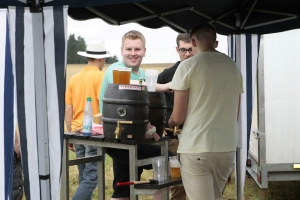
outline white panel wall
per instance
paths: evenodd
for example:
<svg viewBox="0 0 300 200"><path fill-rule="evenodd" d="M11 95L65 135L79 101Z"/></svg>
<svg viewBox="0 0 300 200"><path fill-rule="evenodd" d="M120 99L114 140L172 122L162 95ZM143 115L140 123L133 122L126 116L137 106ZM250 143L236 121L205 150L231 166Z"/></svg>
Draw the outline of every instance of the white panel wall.
<svg viewBox="0 0 300 200"><path fill-rule="evenodd" d="M253 131L254 130L258 131L258 119L257 96L257 90L255 86L255 91L254 95L253 106L252 118L251 127L250 131L251 131L250 135L249 146L249 151L256 159L260 159L258 157L258 141L253 134L252 130Z"/></svg>
<svg viewBox="0 0 300 200"><path fill-rule="evenodd" d="M300 30L295 30L282 33L267 35L264 36L264 51L265 93L265 103L266 151L266 164L285 163L300 163Z"/></svg>

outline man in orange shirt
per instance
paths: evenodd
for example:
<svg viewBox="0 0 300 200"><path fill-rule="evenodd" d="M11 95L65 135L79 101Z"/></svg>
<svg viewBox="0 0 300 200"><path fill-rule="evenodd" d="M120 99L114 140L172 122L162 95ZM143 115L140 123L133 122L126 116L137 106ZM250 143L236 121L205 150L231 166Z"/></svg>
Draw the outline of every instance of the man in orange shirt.
<svg viewBox="0 0 300 200"><path fill-rule="evenodd" d="M94 43L87 46L87 50L84 52L78 52L79 55L87 57L88 63L81 71L70 78L66 91L65 102L66 102L65 119L68 132L75 132L77 129L82 127L84 113L84 109L87 97L91 97L93 101L92 102L93 115L100 112L99 103L99 98L101 85L104 74L101 70L103 69L107 57L112 57L107 52L103 44L101 43ZM79 175L79 185L73 197L73 200L91 200L93 192L97 185L97 181L98 177L97 172L97 163L95 162L78 165ZM97 155L97 149L95 146L85 145L76 145L70 144L69 149L76 152L76 157L78 158Z"/></svg>

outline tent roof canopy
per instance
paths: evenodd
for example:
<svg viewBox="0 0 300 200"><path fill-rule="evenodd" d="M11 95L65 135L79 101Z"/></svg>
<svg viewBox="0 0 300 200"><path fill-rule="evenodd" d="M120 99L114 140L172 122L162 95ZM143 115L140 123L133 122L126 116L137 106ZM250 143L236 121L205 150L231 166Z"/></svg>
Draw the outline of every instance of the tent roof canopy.
<svg viewBox="0 0 300 200"><path fill-rule="evenodd" d="M150 1L148 0L1 0L0 3L0 8L5 8L8 6L13 6L24 7L31 3L34 3L34 1L39 1L37 2L44 5L42 6L62 6L67 5L70 7L79 7L94 6L111 5L128 3L137 2Z"/></svg>
<svg viewBox="0 0 300 200"><path fill-rule="evenodd" d="M95 18L100 18L112 25L120 25L135 22L143 26L150 28L159 28L168 26L178 32L187 32L196 24L200 22L209 22L215 25L219 34L227 35L232 34L246 33L253 34L262 34L278 32L300 28L300 0L183 0L90 0L40 0L37 2L46 2L41 6L56 6L69 5L69 16L76 20L85 20ZM32 2L35 0L1 0L0 7L15 6L27 6L26 2ZM237 20L237 16L240 16L240 20Z"/></svg>
<svg viewBox="0 0 300 200"><path fill-rule="evenodd" d="M95 18L100 18L112 25L120 25L132 22L136 22L143 26L151 28L158 28L168 26L179 32L187 32L196 24L200 22L209 22L215 25L219 34L227 35L237 33L263 34L283 31L298 28L300 28L300 1L296 0L247 0L243 1L235 0L183 0L161 0L159 1L151 1L127 3L100 6L73 8L72 6L69 10L69 16L76 20L85 20ZM237 15L240 14L240 28L237 28Z"/></svg>

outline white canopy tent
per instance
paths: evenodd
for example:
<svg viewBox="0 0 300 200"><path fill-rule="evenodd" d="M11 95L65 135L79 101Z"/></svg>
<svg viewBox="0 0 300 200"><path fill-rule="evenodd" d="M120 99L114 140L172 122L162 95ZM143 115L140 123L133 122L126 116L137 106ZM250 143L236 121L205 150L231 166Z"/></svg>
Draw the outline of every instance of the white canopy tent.
<svg viewBox="0 0 300 200"><path fill-rule="evenodd" d="M103 5L111 5L113 9L119 4L138 2L138 0L81 0L41 1L35 0L31 1L5 0L0 3L0 7L8 7L8 14L9 34L5 34L10 40L10 48L6 48L6 55L11 55L11 62L9 66L9 58L5 58L5 63L1 63L0 77L4 77L4 87L0 88L0 91L4 98L0 102L0 109L4 110L0 119L10 119L9 123L4 121L4 126L0 127L3 132L0 136L5 142L5 147L0 152L0 158L11 157L13 151L12 146L14 130L14 123L10 122L17 115L20 132L23 163L24 170L26 199L59 199L59 183L60 176L63 126L66 55L66 24L67 8L62 5L84 7L106 21L111 21L111 18L89 6L95 6L99 8ZM237 150L237 179L237 193L238 199L242 199L247 149L247 137L249 114L249 110L252 105L253 80L256 68L259 36L243 35L243 33L254 27L254 33L260 29L265 31L269 29L261 27L270 25L272 32L277 30L273 23L284 22L287 26L278 26L278 31L286 30L299 27L297 23L297 13L272 12L264 10L262 16L269 14L283 15L284 19L275 19L271 22L264 22L254 26L246 26L247 19L253 15L250 11L255 11L254 6L259 4L258 0L241 2L229 0L220 2L216 7L212 6L214 11L221 10L223 6L232 9L226 14L241 12L241 7L245 8L246 12L242 19L239 15L233 20L234 26L221 21L224 16L219 13L218 17L208 16L194 8L207 6L207 1L177 1L172 1L172 6L186 3L196 6L192 8L170 12L165 12L163 16L147 9L139 3L137 5L151 14L150 18L136 18L136 22L151 19L158 19L177 30L188 30L188 26L182 29L181 21L186 18L180 16L181 11L189 11L203 17L207 21L225 27L224 34L238 34L229 38L233 56L243 72L246 88L242 97L239 146ZM294 11L298 2L291 0L276 0L276 2L267 0L261 4L268 3L277 9L281 7L287 12L287 8ZM2 199L10 199L11 192L10 185L12 176L5 174L7 179L0 183L0 195L4 195ZM13 105L7 103L7 96L13 94L5 93L9 78L15 89ZM0 175L12 166L6 164L12 162L5 159L5 165L0 167ZM179 26L167 19L167 15L171 15L176 13L174 20L178 20ZM170 5L167 0L153 2L162 4L155 7L159 9L166 5ZM249 46L253 55L250 65L247 57ZM256 19L265 19L258 14ZM48 7L44 7L44 3L48 3ZM118 25L123 24L114 20ZM253 6L246 7L247 3ZM135 12L126 12L127 15ZM249 36L253 42L249 42ZM126 22L135 21L131 19ZM8 107L10 115L7 114ZM262 11L256 10L259 14ZM150 23L149 27L155 23Z"/></svg>

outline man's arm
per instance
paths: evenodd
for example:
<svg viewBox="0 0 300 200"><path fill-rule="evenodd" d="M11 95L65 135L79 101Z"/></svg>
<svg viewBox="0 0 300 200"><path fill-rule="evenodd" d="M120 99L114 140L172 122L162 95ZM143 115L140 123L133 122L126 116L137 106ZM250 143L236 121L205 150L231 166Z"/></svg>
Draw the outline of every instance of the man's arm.
<svg viewBox="0 0 300 200"><path fill-rule="evenodd" d="M163 84L158 84L157 82L155 90L157 92L167 92L171 91L170 88L171 82Z"/></svg>
<svg viewBox="0 0 300 200"><path fill-rule="evenodd" d="M69 132L73 131L71 129L71 121L73 118L73 106L69 104L66 104L65 113L65 120L67 128L67 131ZM74 152L75 152L75 149L73 144L71 143L69 143L69 149Z"/></svg>
<svg viewBox="0 0 300 200"><path fill-rule="evenodd" d="M237 117L237 121L239 119L240 105L241 95L239 95L238 106Z"/></svg>
<svg viewBox="0 0 300 200"><path fill-rule="evenodd" d="M65 113L65 120L67 128L67 131L69 132L73 131L71 129L71 121L73 118L73 106L69 104L66 104Z"/></svg>
<svg viewBox="0 0 300 200"><path fill-rule="evenodd" d="M170 90L170 88L171 82L165 84L161 84L157 83L155 89L156 92L169 92L173 90ZM139 85L139 81L137 80L130 80L130 84L132 84ZM146 82L143 82L142 85L146 85Z"/></svg>
<svg viewBox="0 0 300 200"><path fill-rule="evenodd" d="M170 118L168 123L169 127L172 127L176 125L181 125L185 121L187 109L189 96L189 89L185 90L175 90L174 93L174 102L173 111Z"/></svg>
<svg viewBox="0 0 300 200"><path fill-rule="evenodd" d="M17 157L19 160L21 156L20 153L20 143L18 131L16 129L15 133L15 137L14 150L17 155Z"/></svg>

